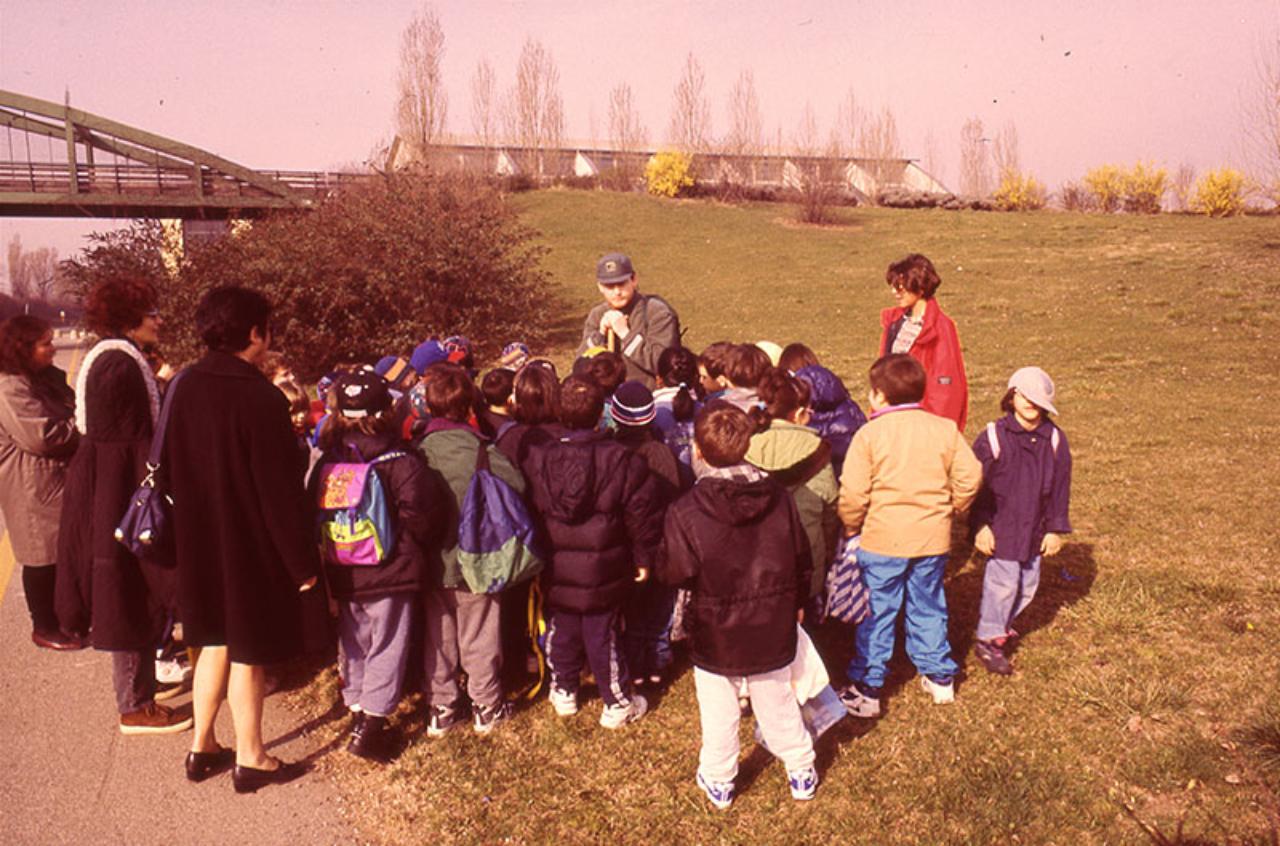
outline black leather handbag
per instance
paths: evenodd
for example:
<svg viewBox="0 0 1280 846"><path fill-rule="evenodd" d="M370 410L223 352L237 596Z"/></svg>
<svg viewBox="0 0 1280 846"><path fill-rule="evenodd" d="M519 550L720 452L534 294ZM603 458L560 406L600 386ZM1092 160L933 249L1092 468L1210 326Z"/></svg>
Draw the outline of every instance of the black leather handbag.
<svg viewBox="0 0 1280 846"><path fill-rule="evenodd" d="M147 473L131 496L124 515L114 533L114 537L138 558L171 567L176 563L172 533L172 515L174 504L159 475L164 440L176 388L183 374L179 373L170 383L153 437L146 465Z"/></svg>

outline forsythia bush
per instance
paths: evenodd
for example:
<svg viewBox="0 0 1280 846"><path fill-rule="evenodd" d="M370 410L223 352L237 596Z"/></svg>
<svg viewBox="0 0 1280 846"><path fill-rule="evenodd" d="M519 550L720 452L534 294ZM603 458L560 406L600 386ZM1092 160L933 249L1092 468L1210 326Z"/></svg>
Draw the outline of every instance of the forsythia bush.
<svg viewBox="0 0 1280 846"><path fill-rule="evenodd" d="M1197 181L1191 205L1194 210L1210 216L1224 217L1239 214L1244 211L1244 200L1245 178L1241 172L1230 168L1224 168L1207 172Z"/></svg>
<svg viewBox="0 0 1280 846"><path fill-rule="evenodd" d="M645 179L648 192L655 195L670 198L675 197L694 185L694 178L692 174L692 158L684 153L672 151L658 153L650 159L645 168Z"/></svg>
<svg viewBox="0 0 1280 846"><path fill-rule="evenodd" d="M1123 174L1122 182L1123 188L1123 207L1127 212L1154 214L1161 210L1163 197L1167 187L1167 170L1138 162L1131 170Z"/></svg>
<svg viewBox="0 0 1280 846"><path fill-rule="evenodd" d="M1047 197L1045 186L1031 175L1009 170L1003 176L999 187L993 195L993 199L997 207L1006 211L1020 211L1041 209L1046 205Z"/></svg>
<svg viewBox="0 0 1280 846"><path fill-rule="evenodd" d="M1096 208L1105 213L1117 211L1124 195L1124 172L1118 167L1111 165L1104 165L1092 169L1086 173L1083 180L1085 187L1092 196Z"/></svg>

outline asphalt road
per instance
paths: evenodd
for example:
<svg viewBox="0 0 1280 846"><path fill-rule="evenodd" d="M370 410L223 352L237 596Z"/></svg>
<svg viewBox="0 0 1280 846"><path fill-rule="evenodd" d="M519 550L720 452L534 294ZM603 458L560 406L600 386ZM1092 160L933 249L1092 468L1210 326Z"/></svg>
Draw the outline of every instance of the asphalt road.
<svg viewBox="0 0 1280 846"><path fill-rule="evenodd" d="M20 579L0 572L0 751L0 844L116 844L172 846L187 844L348 844L357 837L343 816L339 796L322 776L311 772L292 784L265 788L256 794L235 795L228 773L198 784L188 783L182 769L191 734L125 737L119 733L112 689L110 655L90 649L67 654L38 649L30 642L30 625ZM331 752L309 734L310 726L273 696L268 699L263 727L270 751L286 760L311 759ZM219 717L218 738L229 746L234 737L226 707ZM189 707L189 694L168 703Z"/></svg>

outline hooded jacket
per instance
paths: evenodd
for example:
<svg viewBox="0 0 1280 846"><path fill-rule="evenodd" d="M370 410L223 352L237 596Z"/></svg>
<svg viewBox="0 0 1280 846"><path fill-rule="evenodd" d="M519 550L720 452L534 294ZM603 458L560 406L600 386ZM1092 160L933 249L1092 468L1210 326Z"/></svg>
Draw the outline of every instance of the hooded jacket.
<svg viewBox="0 0 1280 846"><path fill-rule="evenodd" d="M985 428L974 441L972 450L983 466L983 484L972 510L969 525L975 529L990 525L995 538L995 558L1025 562L1039 554L1041 541L1047 532L1066 534L1072 531L1068 513L1072 467L1071 453L1064 434L1060 430L1056 453L1052 444L1055 424L1043 419L1034 430L1025 430L1010 413L994 423L1000 450L999 459L994 457Z"/></svg>
<svg viewBox="0 0 1280 846"><path fill-rule="evenodd" d="M857 403L852 400L844 383L830 370L819 365L812 365L797 371L796 376L806 381L810 387L810 404L812 415L809 425L831 446L831 463L837 478L842 468L844 460L853 437L866 421L865 415Z"/></svg>
<svg viewBox="0 0 1280 846"><path fill-rule="evenodd" d="M429 566L439 560L438 537L446 510L444 487L419 453L403 444L395 433L374 436L353 432L344 436L341 448L326 453L321 460L321 465L342 461L370 461L388 452L401 449L406 455L374 465L373 469L383 486L395 531L395 542L388 559L375 566L349 566L326 562L327 579L333 596L340 600L358 600L395 593L420 591L426 584ZM313 484L320 474L312 473Z"/></svg>
<svg viewBox="0 0 1280 846"><path fill-rule="evenodd" d="M812 574L807 596L817 596L824 588L827 569L833 555L841 524L837 513L838 485L830 460L831 446L810 428L783 420L772 420L769 429L753 436L745 458L747 462L766 472L789 492L794 500L810 551Z"/></svg>
<svg viewBox="0 0 1280 846"><path fill-rule="evenodd" d="M927 374L926 389L922 405L925 410L954 421L959 431L963 432L967 421L968 399L967 379L957 330L953 321L943 313L936 299L927 299L920 332L908 353L920 362ZM899 307L884 309L881 314L882 334L879 356L888 354L905 318L905 310Z"/></svg>
<svg viewBox="0 0 1280 846"><path fill-rule="evenodd" d="M613 441L606 433L588 430L570 430L555 440L533 447L525 464L535 513L552 554L541 579L548 606L576 613L590 613L612 609L621 604L630 591L638 567L652 569L662 531L662 514L656 481L640 455Z"/></svg>
<svg viewBox="0 0 1280 846"><path fill-rule="evenodd" d="M727 676L743 676L773 671L792 663L796 654L797 613L805 604L810 580L810 551L793 500L773 478L747 482L705 477L668 509L662 545L655 573L661 582L691 590L686 622L690 635L692 663L706 671Z"/></svg>

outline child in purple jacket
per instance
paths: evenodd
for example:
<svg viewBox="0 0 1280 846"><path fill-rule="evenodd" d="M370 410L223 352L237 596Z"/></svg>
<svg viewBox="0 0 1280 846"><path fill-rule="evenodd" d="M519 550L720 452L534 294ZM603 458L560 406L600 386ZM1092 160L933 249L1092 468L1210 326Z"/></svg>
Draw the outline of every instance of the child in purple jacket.
<svg viewBox="0 0 1280 846"><path fill-rule="evenodd" d="M1024 367L1013 373L1000 406L1007 416L988 424L972 446L983 467L983 485L971 513L971 526L976 527L975 547L988 557L985 571L975 654L987 670L1004 675L1013 673L1007 654L1016 633L1011 623L1032 601L1039 583L1042 557L1056 555L1062 547L1061 535L1071 532L1068 514L1072 461L1066 437L1048 416L1056 413L1054 382L1038 367Z"/></svg>

